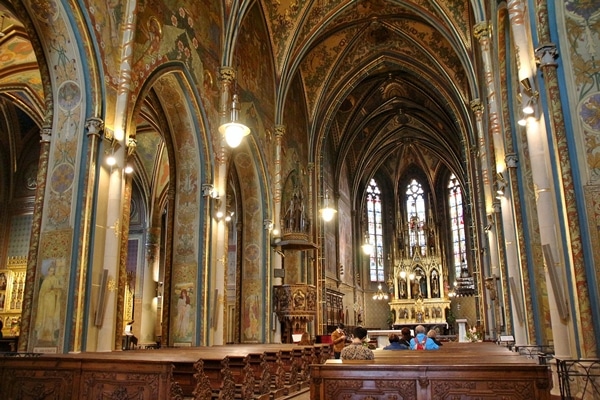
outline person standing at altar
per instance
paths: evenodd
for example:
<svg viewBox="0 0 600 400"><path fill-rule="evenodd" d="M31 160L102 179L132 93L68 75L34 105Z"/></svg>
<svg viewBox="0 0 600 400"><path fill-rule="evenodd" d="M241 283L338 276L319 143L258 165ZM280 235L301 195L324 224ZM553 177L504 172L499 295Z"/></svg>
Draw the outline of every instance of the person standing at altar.
<svg viewBox="0 0 600 400"><path fill-rule="evenodd" d="M341 352L344 348L346 344L346 340L347 338L344 329L345 327L343 323L339 323L335 331L332 333L331 337L333 345L334 357L336 359L340 359Z"/></svg>

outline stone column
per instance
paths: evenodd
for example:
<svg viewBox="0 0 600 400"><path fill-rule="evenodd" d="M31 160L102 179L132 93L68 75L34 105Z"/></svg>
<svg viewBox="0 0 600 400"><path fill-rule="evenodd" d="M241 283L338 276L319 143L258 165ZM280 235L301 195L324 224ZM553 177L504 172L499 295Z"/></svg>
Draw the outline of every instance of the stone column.
<svg viewBox="0 0 600 400"><path fill-rule="evenodd" d="M547 265L546 268L556 268L560 271L572 270L575 296L570 299L578 310L577 317L572 319L575 326L570 326L574 332L569 336L573 343L576 335L580 337L581 357L591 357L597 355L597 345L594 333L594 326L591 317L590 302L588 284L584 261L583 246L581 236L579 212L575 205L575 194L570 152L568 146L557 72L558 65L555 61L558 56L556 46L551 42L536 48L536 56L545 84L550 129L555 151L554 159L559 173L560 185L558 189L561 193L560 197L563 201L561 207L565 212L564 224L560 227L560 231L567 233L569 247L567 252L570 258L564 258L559 252L559 247L552 243L553 255L559 259L556 266ZM567 341L554 339L556 355L571 355ZM565 330L565 325L559 319L555 321ZM556 330L553 315L553 333L557 334ZM557 290L567 290L565 284ZM563 342L563 347L557 344ZM562 347L560 354L558 347ZM563 272L559 272L562 278ZM545 35L547 40L549 35Z"/></svg>
<svg viewBox="0 0 600 400"><path fill-rule="evenodd" d="M87 157L88 162L85 167L85 180L83 184L83 206L80 213L81 217L79 221L82 234L81 240L78 249L78 266L87 266L90 254L90 246L92 226L91 226L94 208L94 192L96 185L96 179L99 149L104 123L102 119L93 117L86 121L87 134L88 138ZM85 309L87 271L86 268L78 268L76 276L76 283L77 291L74 297L75 305L73 309L73 316L74 322L72 330L72 336L71 351L79 353L82 349L82 340L83 328L86 320Z"/></svg>
<svg viewBox="0 0 600 400"><path fill-rule="evenodd" d="M274 162L275 166L274 177L274 202L273 206L274 210L274 222L273 239L281 238L281 224L282 178L281 165L282 160L281 145L282 139L286 130L284 125L278 125L274 128L275 150L275 157ZM272 311L271 316L274 320L270 322L275 328L273 335L273 343L281 343L281 325ZM283 259L281 253L277 252L272 252L272 270L283 269ZM284 283L282 277L274 277L273 282L274 287Z"/></svg>
<svg viewBox="0 0 600 400"><path fill-rule="evenodd" d="M41 142L36 183L36 191L34 205L30 242L27 262L26 283L23 300L22 309L22 314L18 350L22 352L27 351L29 340L30 330L33 325L31 320L32 316L33 297L35 286L37 279L36 273L37 269L44 201L46 190L46 178L48 174L48 165L51 143L52 128L50 124L46 124L41 128L40 141Z"/></svg>
<svg viewBox="0 0 600 400"><path fill-rule="evenodd" d="M208 339L209 345L220 345L225 343L226 337L225 324L224 300L226 293L226 283L225 285L228 250L228 227L223 217L219 220L214 217L219 210L224 216L226 212L227 184L227 168L228 154L225 144L224 138L221 138L219 150L220 154L217 158L217 167L215 171L215 185L219 198L214 200L212 205L213 213L210 219L213 228L208 231L213 233L209 244L210 252L213 256L208 261L210 266L208 276L211 282L206 285L212 288L213 293L207 293L210 313L208 311L210 334ZM235 72L233 68L224 66L220 69L221 95L219 107L220 124L228 122L229 116L229 107L231 96L231 86L235 79Z"/></svg>
<svg viewBox="0 0 600 400"><path fill-rule="evenodd" d="M548 244L554 251L556 256L562 253L559 240L562 234L557 214L557 208L555 190L552 183L552 174L548 167L552 162L543 119L539 119L539 114L527 118L526 131L533 183L536 189L540 237L542 244ZM528 80L532 91L536 91L534 78L536 73L532 55L532 44L529 39L528 30L525 24L528 20L525 5L521 0L509 0L507 9L509 13L510 27L513 35L515 50L520 63L518 74L519 81ZM556 356L567 356L571 353L569 349L574 339L558 314L556 304L550 310L550 318L544 315L541 324L551 324ZM548 274L546 274L546 285L550 298L553 298L552 290ZM543 260L531 260L537 264L533 268L543 268ZM536 291L543 291L544 287L536 287Z"/></svg>

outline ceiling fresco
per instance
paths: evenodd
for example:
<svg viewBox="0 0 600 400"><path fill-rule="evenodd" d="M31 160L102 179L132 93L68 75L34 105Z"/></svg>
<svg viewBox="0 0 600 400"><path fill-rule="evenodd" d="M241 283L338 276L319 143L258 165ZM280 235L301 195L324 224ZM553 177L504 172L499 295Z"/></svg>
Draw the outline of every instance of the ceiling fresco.
<svg viewBox="0 0 600 400"><path fill-rule="evenodd" d="M378 168L395 168L392 175L398 175L410 164L391 161L401 156L425 167L443 164L457 174L464 172L463 146L470 136L469 102L477 93L472 33L473 19L469 1L387 1L383 0L333 1L320 0L316 1L283 0L261 3L271 37L275 67L281 86L278 91L283 97L293 77L300 74L310 123L309 140L315 152L324 139L330 142L335 153L332 158L338 172L346 162L356 182L367 182Z"/></svg>
<svg viewBox="0 0 600 400"><path fill-rule="evenodd" d="M290 90L304 96L307 143L314 158L324 139L329 142L334 153L331 158L339 172L343 163L348 163L348 170L356 174L355 179L365 181L380 167L395 164L386 160L415 152L415 159L436 158L458 174L464 166L461 150L471 127L469 103L477 94L472 36L473 19L469 1L301 0L260 1L256 3L244 0L239 5L242 14L237 39L239 47L232 58L241 65L258 43L260 59L272 59L259 65L262 70L240 65L240 89L259 94L260 101L253 104L269 117L294 103L286 98ZM166 1L140 2L138 17L140 22L133 59L138 66L134 91L141 90L138 84L160 64L168 60L179 60L188 66L203 96L210 95L206 104L215 104L217 61L223 51L231 45L221 19L220 3L212 0L182 2ZM41 105L44 97L40 78L35 73L37 66L23 28L5 11L4 32L21 32L1 39L0 70L9 76L0 76L0 84L19 81L11 71L20 71L22 86L27 89L21 102ZM124 18L124 9L114 2L108 9L106 4L89 0L85 4L94 24L96 37L100 44L114 41L110 24ZM116 83L116 54L103 54L106 82ZM154 163L149 159L142 163L148 168ZM277 124L282 122L276 117L268 124ZM231 18L231 9L227 8L224 13ZM405 164L395 163L399 169ZM273 80L262 77L273 76Z"/></svg>

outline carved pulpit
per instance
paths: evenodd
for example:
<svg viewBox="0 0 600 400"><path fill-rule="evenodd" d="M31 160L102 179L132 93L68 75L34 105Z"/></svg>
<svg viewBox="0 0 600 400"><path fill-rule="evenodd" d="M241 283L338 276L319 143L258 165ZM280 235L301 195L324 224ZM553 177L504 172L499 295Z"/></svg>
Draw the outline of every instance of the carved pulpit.
<svg viewBox="0 0 600 400"><path fill-rule="evenodd" d="M315 319L317 308L317 296L316 287L312 285L302 284L286 284L284 285L274 286L274 301L275 311L279 320L282 324L282 342L292 343L292 334L301 334L308 331L307 324Z"/></svg>

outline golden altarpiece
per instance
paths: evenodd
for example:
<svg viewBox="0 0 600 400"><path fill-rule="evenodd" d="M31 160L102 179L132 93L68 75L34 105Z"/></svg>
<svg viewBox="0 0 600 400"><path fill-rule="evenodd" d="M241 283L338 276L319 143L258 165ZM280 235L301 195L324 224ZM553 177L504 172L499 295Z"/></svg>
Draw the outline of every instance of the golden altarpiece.
<svg viewBox="0 0 600 400"><path fill-rule="evenodd" d="M20 326L25 283L27 257L9 257L5 269L0 269L0 319L3 325L2 332L4 337L15 337L20 335Z"/></svg>
<svg viewBox="0 0 600 400"><path fill-rule="evenodd" d="M431 210L427 219L421 218L417 212L413 212L407 220L401 216L398 219L398 246L395 264L390 272L388 282L389 290L393 295L389 304L394 327L403 326L413 326L419 324L430 326L435 326L446 324L446 310L450 308L450 301L448 287L448 272L444 265L440 248L439 236L435 227Z"/></svg>

